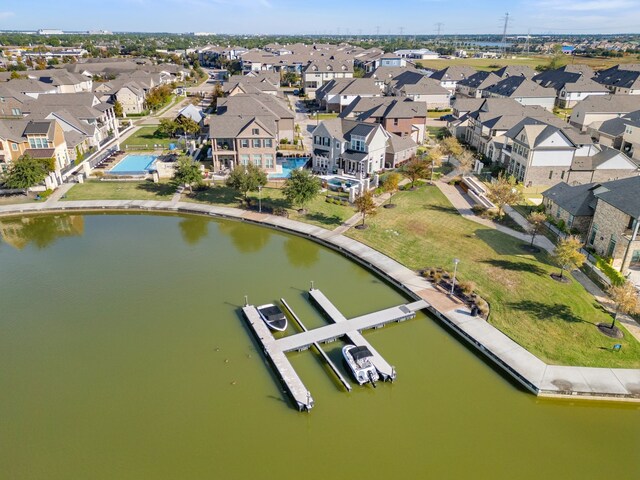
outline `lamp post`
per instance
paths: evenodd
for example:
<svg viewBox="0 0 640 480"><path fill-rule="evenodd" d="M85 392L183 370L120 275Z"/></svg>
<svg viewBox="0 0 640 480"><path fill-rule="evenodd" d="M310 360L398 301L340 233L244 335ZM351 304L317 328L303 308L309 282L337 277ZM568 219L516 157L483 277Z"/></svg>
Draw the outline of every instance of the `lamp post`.
<svg viewBox="0 0 640 480"><path fill-rule="evenodd" d="M259 213L261 213L261 194L262 186L258 186L259 196Z"/></svg>
<svg viewBox="0 0 640 480"><path fill-rule="evenodd" d="M454 293L455 284L457 269L457 267L460 261L458 258L454 258L453 263L454 261L454 272L452 281L452 285L450 295L453 295Z"/></svg>

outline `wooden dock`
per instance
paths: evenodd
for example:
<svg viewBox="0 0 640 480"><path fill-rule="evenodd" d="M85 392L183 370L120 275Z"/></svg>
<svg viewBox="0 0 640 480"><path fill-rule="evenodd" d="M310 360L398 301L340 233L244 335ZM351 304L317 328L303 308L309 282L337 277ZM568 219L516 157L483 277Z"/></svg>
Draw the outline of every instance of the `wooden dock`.
<svg viewBox="0 0 640 480"><path fill-rule="evenodd" d="M245 319L256 337L262 345L267 358L272 364L286 388L288 393L299 410L309 410L315 405L310 393L303 383L286 356L284 352L275 347L276 341L265 323L260 316L255 306L246 306L242 309Z"/></svg>

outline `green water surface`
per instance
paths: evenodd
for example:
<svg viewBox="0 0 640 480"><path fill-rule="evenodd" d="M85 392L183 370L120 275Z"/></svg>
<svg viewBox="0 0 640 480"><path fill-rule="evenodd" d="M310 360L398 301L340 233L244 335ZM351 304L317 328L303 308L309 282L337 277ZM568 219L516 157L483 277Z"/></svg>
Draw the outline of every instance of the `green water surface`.
<svg viewBox="0 0 640 480"><path fill-rule="evenodd" d="M254 304L271 303L284 296L309 328L326 324L304 296L311 280L349 317L403 303L406 298L358 265L309 241L251 225L193 217L126 215L90 215L1 220L0 265L0 479L413 479L635 479L640 478L640 407L628 404L540 400L515 386L431 318L421 314L413 320L365 334L398 372L397 382L343 392L312 350L289 356L317 405L310 414L296 412L283 394L239 314L245 293ZM340 342L325 346L332 357L339 361Z"/></svg>

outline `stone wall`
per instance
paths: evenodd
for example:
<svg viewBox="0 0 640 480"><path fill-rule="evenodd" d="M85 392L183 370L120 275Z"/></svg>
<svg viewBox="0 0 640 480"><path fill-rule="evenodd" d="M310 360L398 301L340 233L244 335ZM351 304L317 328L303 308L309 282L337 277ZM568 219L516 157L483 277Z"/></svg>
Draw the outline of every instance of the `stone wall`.
<svg viewBox="0 0 640 480"><path fill-rule="evenodd" d="M597 227L597 231L593 243L588 245L593 247L598 255L606 257L612 237L616 242L612 255L613 259L613 267L621 271L623 266L622 262L629 243L629 238L623 235L628 229L630 216L621 211L609 204L598 199L591 229L587 242L589 242L593 229ZM631 251L640 248L640 239L632 244ZM626 269L631 258L626 258L625 270Z"/></svg>

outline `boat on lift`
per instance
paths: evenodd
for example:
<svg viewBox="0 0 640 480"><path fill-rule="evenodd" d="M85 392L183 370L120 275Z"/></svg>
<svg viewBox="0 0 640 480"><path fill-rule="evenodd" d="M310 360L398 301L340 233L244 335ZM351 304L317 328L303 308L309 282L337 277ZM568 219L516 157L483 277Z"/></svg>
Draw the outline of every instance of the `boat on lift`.
<svg viewBox="0 0 640 480"><path fill-rule="evenodd" d="M365 346L347 345L343 347L342 352L345 362L351 371L353 376L360 386L361 384L370 383L375 387L376 383L380 378L377 370L371 361L373 356L369 349Z"/></svg>

